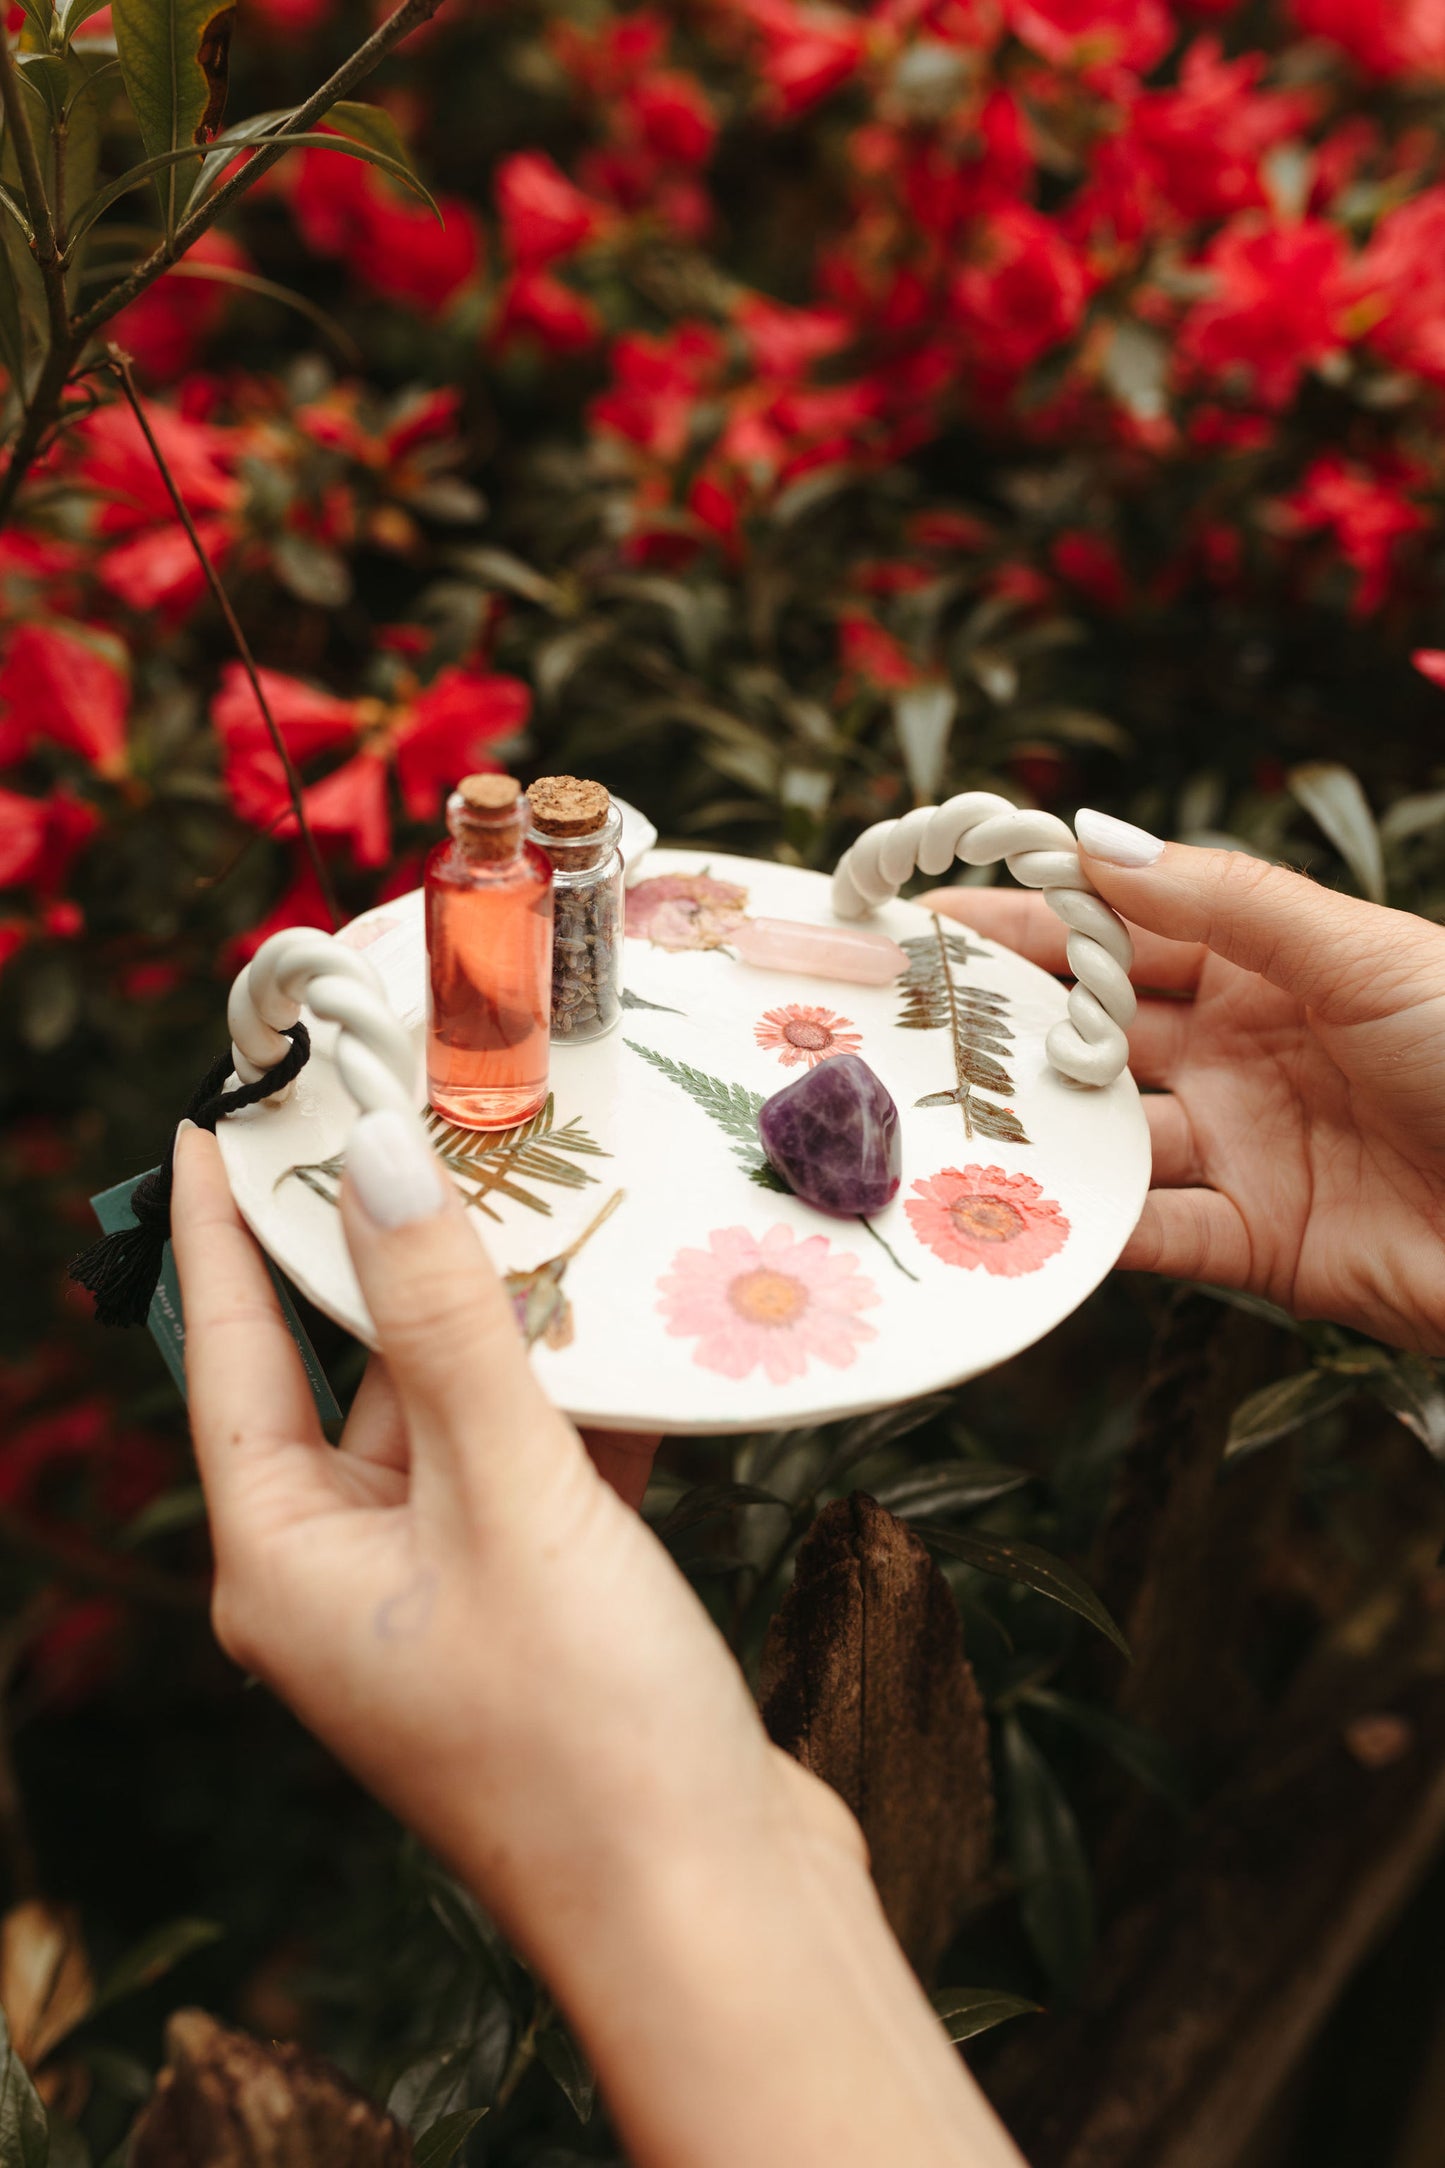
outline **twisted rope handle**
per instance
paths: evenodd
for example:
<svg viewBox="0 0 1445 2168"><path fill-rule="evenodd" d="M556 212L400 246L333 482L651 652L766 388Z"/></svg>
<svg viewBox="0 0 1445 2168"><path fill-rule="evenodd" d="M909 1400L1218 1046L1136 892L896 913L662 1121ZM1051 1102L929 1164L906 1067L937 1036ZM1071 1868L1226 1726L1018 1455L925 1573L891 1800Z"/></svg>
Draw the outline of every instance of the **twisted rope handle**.
<svg viewBox="0 0 1445 2168"><path fill-rule="evenodd" d="M1076 982L1068 997L1068 1019L1051 1028L1045 1046L1052 1067L1076 1083L1094 1087L1110 1084L1128 1064L1127 1026L1133 1021L1138 1003L1128 977L1133 945L1127 929L1082 873L1074 834L1063 820L1047 812L1022 810L998 794L979 791L960 794L939 807L924 807L871 826L840 859L833 878L833 907L839 918L857 919L893 897L915 871L938 877L957 860L976 866L1003 860L1020 884L1042 890L1046 902L1068 930L1067 957Z"/></svg>
<svg viewBox="0 0 1445 2168"><path fill-rule="evenodd" d="M291 1049L282 1032L297 1022L303 1001L318 1018L335 1022L340 1027L333 1058L343 1081L363 1112L391 1106L407 1112L415 1107L416 1059L410 1036L391 1011L379 974L366 958L327 933L295 927L272 935L237 977L230 993L227 1015L235 1072L244 1084L257 1080ZM289 1086L266 1103L278 1104L293 1088Z"/></svg>

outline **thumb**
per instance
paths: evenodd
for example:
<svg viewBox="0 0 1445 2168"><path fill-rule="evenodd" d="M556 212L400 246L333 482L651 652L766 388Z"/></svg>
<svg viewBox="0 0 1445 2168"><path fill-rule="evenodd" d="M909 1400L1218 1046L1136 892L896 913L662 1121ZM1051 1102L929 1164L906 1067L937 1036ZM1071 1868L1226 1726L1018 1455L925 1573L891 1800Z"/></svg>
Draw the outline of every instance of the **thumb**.
<svg viewBox="0 0 1445 2168"><path fill-rule="evenodd" d="M490 1518L506 1515L515 1503L548 1488L548 1477L584 1457L575 1433L549 1402L534 1378L506 1291L466 1218L463 1202L433 1153L417 1116L390 1107L361 1115L348 1140L340 1206L350 1253L408 1427L415 1480L456 1500L463 1495Z"/></svg>
<svg viewBox="0 0 1445 2168"><path fill-rule="evenodd" d="M1141 828L1090 809L1080 809L1074 824L1084 870L1106 900L1132 923L1170 939L1203 945L1241 968L1257 974L1335 1022L1354 1022L1390 1012L1398 1005L1397 964L1404 928L1421 924L1403 914L1320 887L1303 876L1241 852L1164 843Z"/></svg>

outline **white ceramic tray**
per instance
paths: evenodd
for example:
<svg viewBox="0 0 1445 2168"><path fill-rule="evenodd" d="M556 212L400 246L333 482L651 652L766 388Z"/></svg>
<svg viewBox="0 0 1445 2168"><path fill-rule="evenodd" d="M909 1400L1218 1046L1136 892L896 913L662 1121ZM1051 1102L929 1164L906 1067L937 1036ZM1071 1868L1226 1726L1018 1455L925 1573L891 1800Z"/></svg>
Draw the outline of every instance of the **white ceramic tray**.
<svg viewBox="0 0 1445 2168"><path fill-rule="evenodd" d="M478 1235L512 1283L542 1382L577 1421L601 1428L699 1433L798 1426L856 1414L972 1378L1026 1348L1074 1310L1110 1269L1137 1220L1150 1178L1149 1136L1131 1076L1092 1091L1066 1083L1045 1061L1044 1035L1065 1014L1065 988L1019 956L901 900L883 906L869 924L915 949L925 1024L904 1027L906 983L868 988L745 966L724 945L736 912L835 924L824 876L714 853L654 851L629 895L625 974L630 1004L610 1037L585 1048L553 1048L551 1112L530 1138L451 1135L473 1158L461 1165ZM334 1029L310 1019L316 1050L290 1098L222 1123L219 1138L239 1208L266 1249L313 1303L366 1341L373 1338L330 1195L355 1108L327 1055ZM900 1107L904 1181L896 1199L868 1223L828 1217L749 1178L761 1159L748 1095L768 1096L838 1049L860 1052ZM424 1103L425 956L418 891L360 917L340 936L379 968L394 1012L415 1034L418 1106ZM964 1106L915 1104L956 1082L953 1013L975 1083Z"/></svg>

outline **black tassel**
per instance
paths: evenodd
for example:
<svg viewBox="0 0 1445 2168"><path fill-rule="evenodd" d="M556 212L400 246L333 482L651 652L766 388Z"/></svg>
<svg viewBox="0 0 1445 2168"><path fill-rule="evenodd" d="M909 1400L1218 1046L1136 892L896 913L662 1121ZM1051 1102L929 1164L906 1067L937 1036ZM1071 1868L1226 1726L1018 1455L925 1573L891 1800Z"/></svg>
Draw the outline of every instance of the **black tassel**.
<svg viewBox="0 0 1445 2168"><path fill-rule="evenodd" d="M137 1224L105 1235L70 1262L68 1277L94 1294L96 1320L104 1326L127 1327L144 1324L161 1275L165 1246L169 1238L175 1133L173 1129L163 1161L137 1184L130 1203ZM219 1119L265 1099L292 1082L311 1056L307 1028L300 1022L283 1035L292 1040L291 1050L256 1082L227 1091L223 1088L233 1066L230 1052L217 1058L192 1097L185 1117L213 1134Z"/></svg>

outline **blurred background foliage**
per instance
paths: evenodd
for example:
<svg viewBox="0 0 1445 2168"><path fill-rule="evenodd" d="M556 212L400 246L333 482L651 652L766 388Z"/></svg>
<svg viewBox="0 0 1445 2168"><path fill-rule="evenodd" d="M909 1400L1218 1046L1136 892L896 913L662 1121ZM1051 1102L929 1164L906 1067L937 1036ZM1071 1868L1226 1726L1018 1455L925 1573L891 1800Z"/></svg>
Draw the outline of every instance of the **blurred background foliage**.
<svg viewBox="0 0 1445 2168"><path fill-rule="evenodd" d="M446 782L480 761L597 775L647 809L667 839L827 866L865 821L976 784L1061 810L1100 804L1164 833L1252 850L1430 917L1445 913L1440 386L1443 49L1424 8L1100 0L683 1L669 9L450 0L372 82L441 209L320 148L293 153L110 329L134 360L167 462L254 646L342 915L415 885ZM468 1901L211 1645L206 1545L179 1405L148 1340L98 1334L62 1270L89 1232L88 1194L148 1165L222 1031L228 974L273 926L328 919L255 704L135 422L92 373L0 538L0 1066L5 1102L0 1480L0 1857L8 1902L0 2001L51 2112L55 2164L115 2158L160 2059L163 2016L183 2002L333 2056L431 2152L515 2168L615 2157L590 2081L548 2002ZM1379 1946L1308 2061L1255 2070L1245 2043L1275 2027L1303 2047L1404 1894L1445 1922L1428 1804L1444 1751L1445 1400L1432 1365L1247 1304L1116 1280L1030 1356L942 1401L818 1436L669 1445L646 1509L754 1676L799 1543L824 1507L862 1488L923 1535L955 1595L993 1739L975 1777L998 1796L998 1846L970 1888L935 1986L958 2036L1038 2004L971 2052L1043 2167L1192 2161L1181 2132L1215 2103L1214 2163L1438 2168L1439 1940L1416 1925ZM232 45L229 120L293 107L372 27L355 0L243 0ZM139 157L107 9L82 27L103 173ZM100 217L73 277L102 292L159 234L140 190ZM359 1352L318 1319L316 1341L344 1399ZM1149 2044L1187 2016L1204 2046L1176 2065ZM34 63L50 16L40 0L11 23ZM1341 1891L1370 1886L1364 1928L1340 1942ZM1230 2106L1228 2075L1247 2064L1269 2109Z"/></svg>

